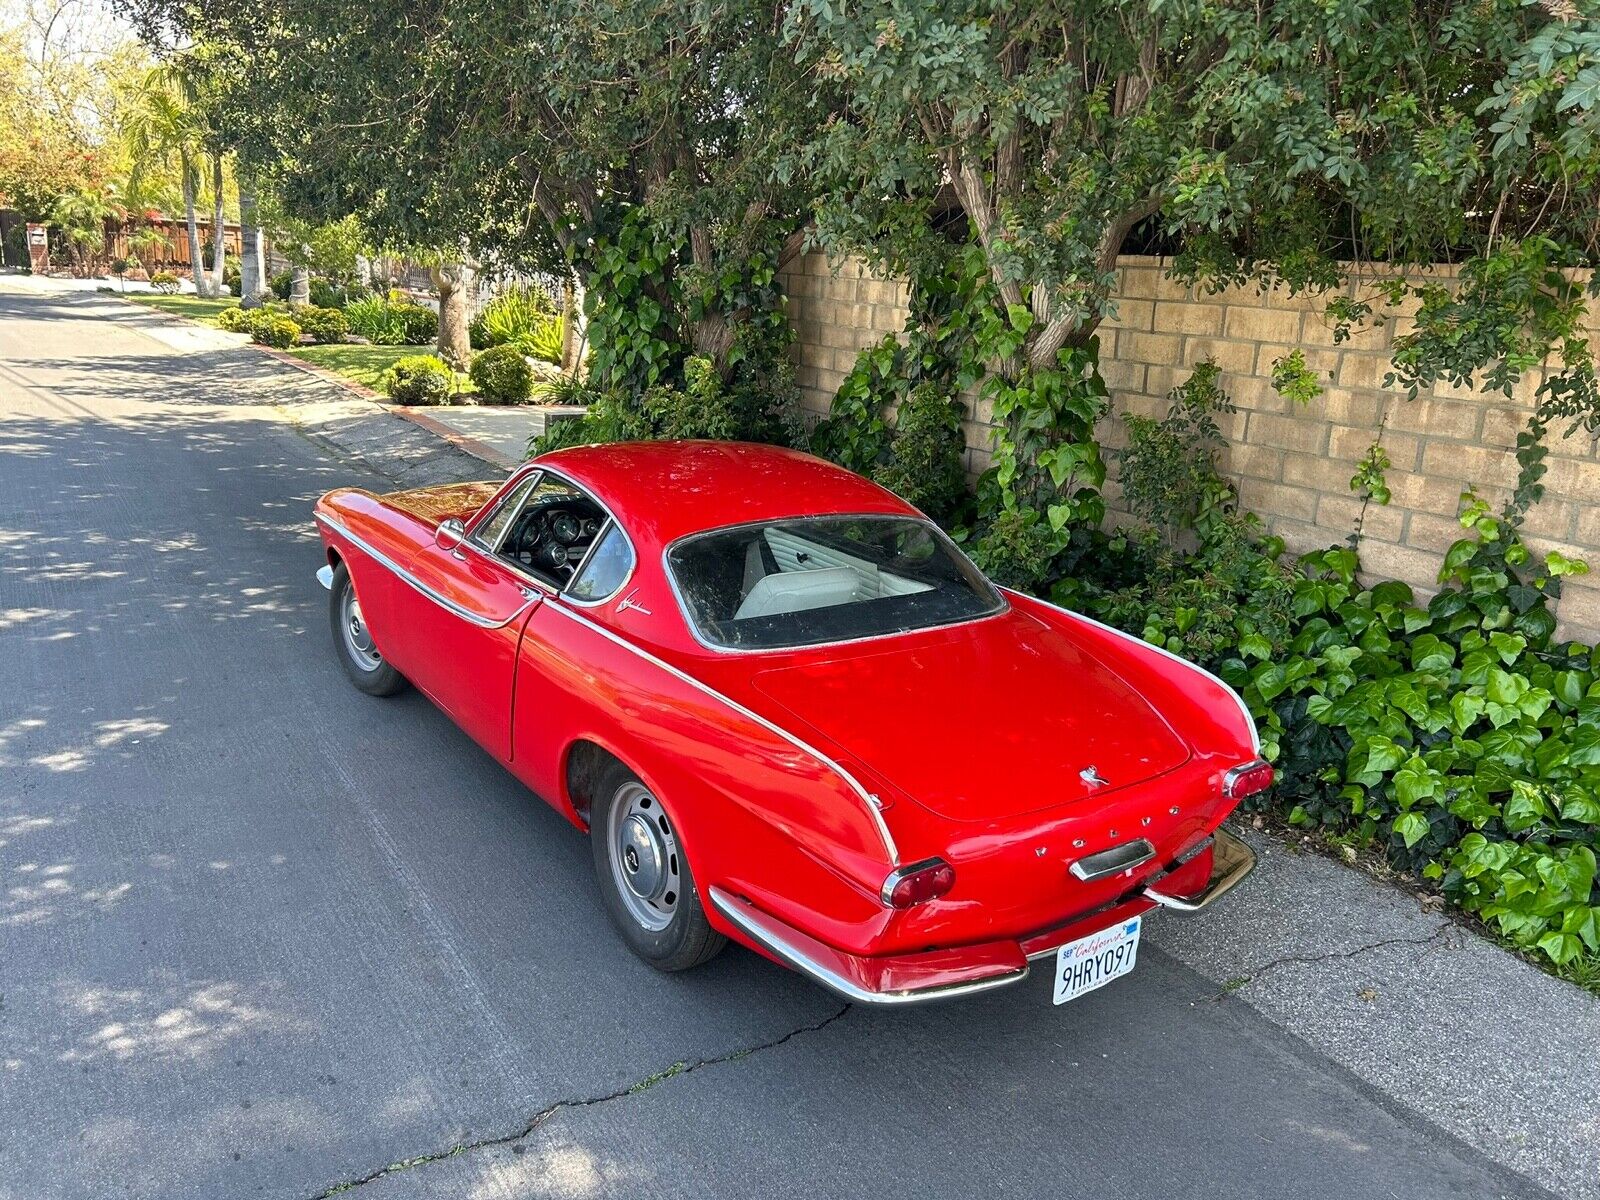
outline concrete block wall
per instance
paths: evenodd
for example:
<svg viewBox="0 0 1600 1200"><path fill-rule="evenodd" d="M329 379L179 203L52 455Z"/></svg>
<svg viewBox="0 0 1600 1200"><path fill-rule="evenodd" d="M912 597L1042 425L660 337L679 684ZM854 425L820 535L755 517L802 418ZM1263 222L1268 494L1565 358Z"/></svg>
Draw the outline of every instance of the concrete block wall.
<svg viewBox="0 0 1600 1200"><path fill-rule="evenodd" d="M1410 401L1402 390L1383 388L1394 337L1408 331L1411 309L1405 308L1336 345L1323 297L1260 292L1254 285L1210 295L1168 279L1161 259L1126 255L1119 263L1118 311L1101 329L1101 370L1112 393L1111 414L1100 429L1102 443L1113 451L1127 443L1121 413L1162 416L1170 393L1203 358L1213 358L1237 410L1217 422L1230 443L1221 467L1238 488L1241 501L1298 552L1345 540L1363 509L1348 483L1375 439L1389 454L1390 505L1366 505L1361 551L1364 570L1374 578L1396 578L1430 593L1448 545L1463 534L1456 517L1460 494L1470 486L1496 507L1508 496L1516 476L1515 439L1531 414L1539 377L1527 375L1511 398L1442 384ZM903 329L906 316L904 284L874 277L856 262L832 270L823 255L812 254L791 263L785 280L798 339L798 378L808 413L822 416L859 350ZM1558 611L1565 635L1600 641L1600 447L1586 433L1564 436L1552 430L1545 499L1531 512L1523 531L1536 552L1552 549L1590 561L1593 574L1569 578ZM1271 385L1273 362L1298 347L1325 390L1305 406L1278 395ZM975 475L988 466L994 431L981 404L968 396L968 468ZM1106 493L1112 521L1122 520L1114 462ZM1365 294L1386 268L1374 265L1357 271L1356 291ZM1453 270L1438 266L1422 274L1449 282ZM1600 342L1600 312L1592 312L1596 342Z"/></svg>

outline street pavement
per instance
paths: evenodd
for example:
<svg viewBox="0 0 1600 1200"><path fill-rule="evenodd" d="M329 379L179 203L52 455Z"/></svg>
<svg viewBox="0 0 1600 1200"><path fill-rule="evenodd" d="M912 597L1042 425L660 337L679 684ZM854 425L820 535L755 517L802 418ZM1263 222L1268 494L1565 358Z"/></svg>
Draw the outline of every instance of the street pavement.
<svg viewBox="0 0 1600 1200"><path fill-rule="evenodd" d="M1241 887L1220 911L1183 924L1155 917L1134 975L1058 1009L1044 971L1017 987L946 1005L887 1013L851 1007L741 948L688 975L662 976L633 959L606 923L583 838L414 693L379 701L350 689L332 654L310 505L326 488L495 474L404 422L340 406L320 382L246 348L212 342L103 297L60 295L0 277L0 1200L269 1196L1014 1196L1122 1198L1594 1196L1593 1001L1330 862L1312 867L1267 843L1262 887ZM1555 1006L1543 1015L1464 1010L1439 993L1453 972L1471 1003L1539 996ZM1407 1054L1408 987L1435 993L1416 1046L1453 1045L1455 1053ZM1473 1055L1527 1051L1504 1072L1533 1078L1519 1093ZM1359 966L1371 958L1382 984L1366 999ZM1549 1100L1569 1123L1555 1129L1536 1106Z"/></svg>

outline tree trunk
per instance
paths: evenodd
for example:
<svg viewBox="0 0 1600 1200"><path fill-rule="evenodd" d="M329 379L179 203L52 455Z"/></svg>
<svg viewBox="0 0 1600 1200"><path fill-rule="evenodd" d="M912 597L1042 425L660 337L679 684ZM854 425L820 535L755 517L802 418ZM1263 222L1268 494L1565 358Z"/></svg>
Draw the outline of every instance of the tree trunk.
<svg viewBox="0 0 1600 1200"><path fill-rule="evenodd" d="M208 296L208 285L203 264L196 208L197 172L191 157L184 153L181 163L183 198L185 203L188 247L191 263L191 272L197 296Z"/></svg>
<svg viewBox="0 0 1600 1200"><path fill-rule="evenodd" d="M220 299L228 294L224 280L226 250L224 196L224 166L222 156L219 152L213 159L213 185L214 195L212 237L212 293Z"/></svg>
<svg viewBox="0 0 1600 1200"><path fill-rule="evenodd" d="M576 376L578 365L577 361L578 345L577 324L578 314L573 280L569 277L564 280L562 292L562 334L561 367L564 373Z"/></svg>
<svg viewBox="0 0 1600 1200"><path fill-rule="evenodd" d="M294 266L292 270L291 287L289 301L290 305L310 305L310 276L309 269L304 266Z"/></svg>
<svg viewBox="0 0 1600 1200"><path fill-rule="evenodd" d="M264 302L266 287L263 231L258 223L257 204L254 182L241 172L239 192L241 219L241 307L248 310L258 307Z"/></svg>
<svg viewBox="0 0 1600 1200"><path fill-rule="evenodd" d="M437 348L439 356L458 370L465 370L471 361L468 311L474 273L472 267L464 261L437 266L430 269L431 278L440 295Z"/></svg>

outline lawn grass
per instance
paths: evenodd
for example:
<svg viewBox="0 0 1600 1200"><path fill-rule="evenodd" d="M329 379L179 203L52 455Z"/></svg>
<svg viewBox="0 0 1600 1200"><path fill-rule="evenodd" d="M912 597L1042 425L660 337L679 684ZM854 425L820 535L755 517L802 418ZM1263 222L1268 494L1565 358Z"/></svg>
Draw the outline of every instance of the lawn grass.
<svg viewBox="0 0 1600 1200"><path fill-rule="evenodd" d="M219 299L206 299L191 295L148 293L125 293L122 298L138 304L215 327L217 315L225 309L238 306L237 298Z"/></svg>
<svg viewBox="0 0 1600 1200"><path fill-rule="evenodd" d="M437 349L433 345L387 346L352 344L320 344L297 347L289 352L297 358L335 372L375 390L383 391L382 376L398 358L414 355L434 355ZM476 390L469 376L458 372L457 383L462 392L470 393Z"/></svg>

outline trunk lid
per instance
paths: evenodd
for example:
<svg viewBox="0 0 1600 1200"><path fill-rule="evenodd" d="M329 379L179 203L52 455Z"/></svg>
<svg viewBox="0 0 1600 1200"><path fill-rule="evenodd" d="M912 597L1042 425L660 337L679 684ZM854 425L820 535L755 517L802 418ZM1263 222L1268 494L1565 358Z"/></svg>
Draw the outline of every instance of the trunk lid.
<svg viewBox="0 0 1600 1200"><path fill-rule="evenodd" d="M1148 702L1067 635L1016 611L967 626L832 649L800 662L759 672L749 681L758 694L784 711L772 715L804 737L807 726L922 806L950 821L991 821L1094 800L1175 769L1189 759L1189 749ZM1104 784L1087 779L1090 767Z"/></svg>

